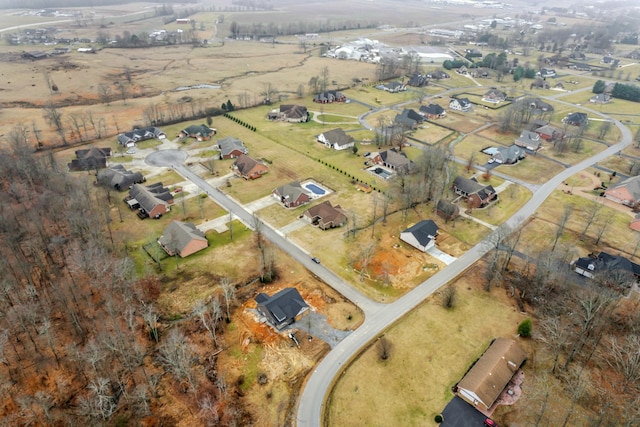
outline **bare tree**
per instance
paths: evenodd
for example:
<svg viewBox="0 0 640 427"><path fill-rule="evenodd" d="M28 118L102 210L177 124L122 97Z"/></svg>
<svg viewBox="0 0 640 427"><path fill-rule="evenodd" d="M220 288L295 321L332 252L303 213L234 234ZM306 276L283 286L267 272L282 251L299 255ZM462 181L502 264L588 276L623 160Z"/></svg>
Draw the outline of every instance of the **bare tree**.
<svg viewBox="0 0 640 427"><path fill-rule="evenodd" d="M573 212L573 205L566 205L561 216L558 221L558 227L554 236L554 240L551 251L553 252L555 249L558 241L563 234L567 223L569 220Z"/></svg>
<svg viewBox="0 0 640 427"><path fill-rule="evenodd" d="M583 214L583 218L585 222L585 226L581 234L580 240L584 240L585 237L588 230L596 219L597 219L603 206L603 204L594 199L594 202L589 204L589 206L585 209Z"/></svg>
<svg viewBox="0 0 640 427"><path fill-rule="evenodd" d="M157 357L159 362L178 379L183 381L187 381L191 390L195 390L194 374L192 368L192 361L193 357L189 342L183 333L178 329L173 328L168 334L162 345L159 347Z"/></svg>
<svg viewBox="0 0 640 427"><path fill-rule="evenodd" d="M392 349L392 344L385 336L381 336L377 341L376 347L378 351L378 356L381 361L385 361L389 359Z"/></svg>
<svg viewBox="0 0 640 427"><path fill-rule="evenodd" d="M54 126L56 132L61 136L62 143L66 145L67 141L66 141L64 128L62 118L62 112L51 102L47 102L43 110L43 116L49 125Z"/></svg>
<svg viewBox="0 0 640 427"><path fill-rule="evenodd" d="M611 224L615 221L615 216L613 215L606 215L603 219L599 224L599 227L596 236L595 244L597 245L599 244L602 237Z"/></svg>
<svg viewBox="0 0 640 427"><path fill-rule="evenodd" d="M560 355L565 347L569 335L565 325L563 325L559 317L550 317L545 319L540 323L540 328L542 332L541 339L547 346L551 352L553 359L553 363L551 373L555 375L559 360Z"/></svg>
<svg viewBox="0 0 640 427"><path fill-rule="evenodd" d="M323 92L327 90L329 82L329 68L328 66L324 66L321 70L320 78L320 82L321 88Z"/></svg>
<svg viewBox="0 0 640 427"><path fill-rule="evenodd" d="M261 83L262 87L262 92L261 90L260 95L265 97L265 100L269 100L273 99L276 94L278 93L278 89L270 82L263 82Z"/></svg>
<svg viewBox="0 0 640 427"><path fill-rule="evenodd" d="M628 335L619 339L614 336L610 336L607 341L608 346L606 353L607 363L619 372L624 378L624 382L621 389L626 389L630 386L637 388L640 383L640 337L637 335Z"/></svg>
<svg viewBox="0 0 640 427"><path fill-rule="evenodd" d="M210 305L206 305L204 301L200 300L194 306L193 312L199 319L201 323L210 334L215 347L219 346L218 345L216 332L218 323L222 312L218 298L213 298Z"/></svg>
<svg viewBox="0 0 640 427"><path fill-rule="evenodd" d="M235 285L231 283L230 279L227 277L223 277L221 280L221 286L225 302L226 310L226 321L228 324L231 320L230 315L230 306L234 303L236 294L236 290Z"/></svg>
<svg viewBox="0 0 640 427"><path fill-rule="evenodd" d="M376 242L371 242L363 246L357 258L357 262L360 268L360 281L363 281L365 276L367 267L373 258L376 248Z"/></svg>
<svg viewBox="0 0 640 427"><path fill-rule="evenodd" d="M110 84L104 83L100 83L97 87L98 97L100 101L100 102L104 103L108 105L110 102L111 98L112 88Z"/></svg>

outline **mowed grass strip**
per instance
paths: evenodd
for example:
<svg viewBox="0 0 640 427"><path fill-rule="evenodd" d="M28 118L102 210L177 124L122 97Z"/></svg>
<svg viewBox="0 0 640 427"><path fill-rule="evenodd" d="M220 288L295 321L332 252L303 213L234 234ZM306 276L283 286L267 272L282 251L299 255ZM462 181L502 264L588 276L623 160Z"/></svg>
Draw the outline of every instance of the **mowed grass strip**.
<svg viewBox="0 0 640 427"><path fill-rule="evenodd" d="M514 336L518 323L524 318L499 289L488 293L476 289L481 279L479 269L468 272L454 284L458 297L458 303L452 311L441 307L437 295L417 308L385 332L384 336L392 345L389 359L383 362L379 360L375 341L347 367L332 391L327 404L326 423L330 426L358 425L375 426L424 426L433 424L433 417L441 411L452 396L451 387L460 380L471 365L484 351L492 339L498 336ZM492 314L478 317L478 313Z"/></svg>

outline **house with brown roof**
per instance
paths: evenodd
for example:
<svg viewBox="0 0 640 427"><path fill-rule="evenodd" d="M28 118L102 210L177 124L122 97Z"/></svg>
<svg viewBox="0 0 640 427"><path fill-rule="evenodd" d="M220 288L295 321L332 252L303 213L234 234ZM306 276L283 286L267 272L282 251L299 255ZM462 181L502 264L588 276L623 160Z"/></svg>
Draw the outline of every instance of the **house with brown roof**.
<svg viewBox="0 0 640 427"><path fill-rule="evenodd" d="M297 180L288 184L286 184L273 190L273 195L281 204L287 208L293 208L310 202L311 198L309 194L301 185Z"/></svg>
<svg viewBox="0 0 640 427"><path fill-rule="evenodd" d="M347 221L347 216L343 209L338 205L334 206L333 207L329 201L325 201L304 211L303 217L313 225L318 226L320 229L325 230L331 228L343 226Z"/></svg>
<svg viewBox="0 0 640 427"><path fill-rule="evenodd" d="M460 210L458 206L450 201L443 199L439 199L436 205L436 215L445 220L445 222L452 220L459 216Z"/></svg>
<svg viewBox="0 0 640 427"><path fill-rule="evenodd" d="M390 168L390 169L404 173L410 173L413 168L413 162L407 158L406 154L394 148L393 148L377 153L371 157L372 163L381 165Z"/></svg>
<svg viewBox="0 0 640 427"><path fill-rule="evenodd" d="M298 105L282 104L279 109L275 109L271 111L267 114L267 120L274 120L285 121L295 123L305 122L309 121L309 115L306 106Z"/></svg>
<svg viewBox="0 0 640 427"><path fill-rule="evenodd" d="M617 203L632 207L640 202L640 176L635 176L626 179L615 185L609 187L604 193L604 197Z"/></svg>
<svg viewBox="0 0 640 427"><path fill-rule="evenodd" d="M178 255L183 258L208 247L208 242L204 233L196 228L194 224L173 220L167 227L158 241L161 246L169 256Z"/></svg>
<svg viewBox="0 0 640 427"><path fill-rule="evenodd" d="M332 148L336 150L343 150L351 148L355 145L355 141L353 137L349 135L341 128L337 128L326 132L321 133L317 138L318 141L328 147Z"/></svg>
<svg viewBox="0 0 640 427"><path fill-rule="evenodd" d="M475 208L485 207L486 206L497 199L497 191L490 185L482 185L474 178L471 179L461 176L455 178L453 185L453 189L455 193L463 197L467 202L470 207Z"/></svg>
<svg viewBox="0 0 640 427"><path fill-rule="evenodd" d="M91 147L93 148L78 150L75 152L76 156L68 165L69 171L85 171L102 169L108 167L108 159L111 155L112 151L110 147L103 148Z"/></svg>
<svg viewBox="0 0 640 427"><path fill-rule="evenodd" d="M510 381L526 360L526 354L514 340L500 337L495 339L481 357L476 361L456 387L456 392L458 396L481 411L486 413L491 408Z"/></svg>
<svg viewBox="0 0 640 427"><path fill-rule="evenodd" d="M550 125L545 125L535 129L535 133L539 135L543 140L548 141L560 140L563 136L562 131Z"/></svg>
<svg viewBox="0 0 640 427"><path fill-rule="evenodd" d="M506 93L497 89L491 89L485 93L482 98L483 101L488 102L495 103L499 103L506 100L507 95L506 94Z"/></svg>
<svg viewBox="0 0 640 427"><path fill-rule="evenodd" d="M256 179L260 177L264 174L268 172L267 166L260 162L244 154L240 154L242 155L238 156L233 166L234 173L239 176L247 180L252 179Z"/></svg>

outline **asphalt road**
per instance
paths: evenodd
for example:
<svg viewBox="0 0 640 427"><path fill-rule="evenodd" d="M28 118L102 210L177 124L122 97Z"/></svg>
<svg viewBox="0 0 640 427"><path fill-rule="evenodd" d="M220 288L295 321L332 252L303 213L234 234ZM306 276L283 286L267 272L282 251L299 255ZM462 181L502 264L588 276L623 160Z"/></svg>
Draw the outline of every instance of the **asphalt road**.
<svg viewBox="0 0 640 427"><path fill-rule="evenodd" d="M476 262L491 249L499 234L504 229L499 228L447 267L395 302L381 307L377 313L367 315L363 325L341 342L319 363L307 382L299 400L297 422L298 427L320 426L324 409L325 397L330 390L334 380L362 348L378 336L392 324L417 306L441 287L454 279ZM507 227L514 229L524 223L559 185L571 176L608 157L615 154L632 143L632 134L620 121L612 120L622 133L621 141L588 159L563 171L538 188L527 203L505 223Z"/></svg>

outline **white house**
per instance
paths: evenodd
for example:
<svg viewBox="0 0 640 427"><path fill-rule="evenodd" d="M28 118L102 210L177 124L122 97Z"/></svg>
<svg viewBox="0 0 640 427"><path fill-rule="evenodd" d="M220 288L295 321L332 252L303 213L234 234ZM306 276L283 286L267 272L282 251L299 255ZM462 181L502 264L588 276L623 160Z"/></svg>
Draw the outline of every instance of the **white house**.
<svg viewBox="0 0 640 427"><path fill-rule="evenodd" d="M435 246L435 240L438 232L438 228L434 221L430 220L424 220L401 232L400 237L401 240L418 249L424 252Z"/></svg>

